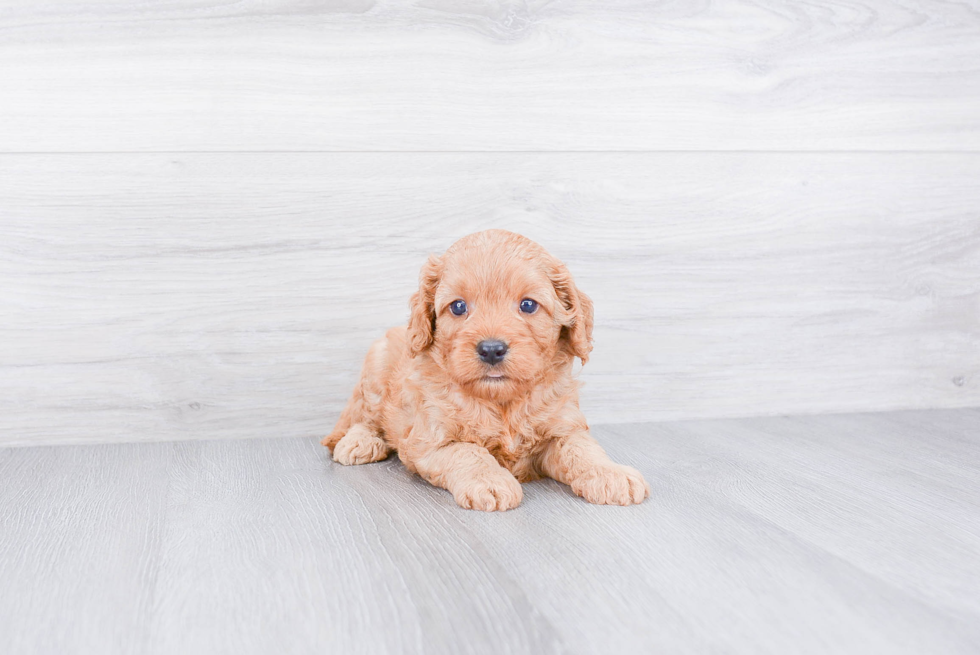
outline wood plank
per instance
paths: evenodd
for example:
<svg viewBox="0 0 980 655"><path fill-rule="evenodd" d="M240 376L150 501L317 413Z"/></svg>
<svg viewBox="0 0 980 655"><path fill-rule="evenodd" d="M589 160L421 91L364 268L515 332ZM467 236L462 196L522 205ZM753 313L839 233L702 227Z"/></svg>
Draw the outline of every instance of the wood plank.
<svg viewBox="0 0 980 655"><path fill-rule="evenodd" d="M394 652L557 652L558 635L533 609L499 562L487 560L472 536L451 520L452 507L432 501L443 494L416 478L399 498L365 490L364 481L409 476L396 461L359 471L367 477L354 485L317 442L295 440L199 441L179 444L168 497L168 522L154 597L158 600L146 640L149 653L220 652ZM230 617L242 627L233 634L214 627L226 625Z"/></svg>
<svg viewBox="0 0 980 655"><path fill-rule="evenodd" d="M166 522L165 505L171 444L118 444L111 447L71 447L0 450L0 651L7 653L138 653L142 645L142 633L154 609L153 590L159 564L161 539Z"/></svg>
<svg viewBox="0 0 980 655"><path fill-rule="evenodd" d="M972 4L919 0L879 2L785 4L742 0L709 3L559 2L387 2L359 0L234 3L200 0L160 3L56 0L6 3L0 11L0 152L304 150L476 150L939 150L978 151L980 140L980 17Z"/></svg>
<svg viewBox="0 0 980 655"><path fill-rule="evenodd" d="M976 409L939 412L894 412L881 415L832 415L754 418L728 422L704 421L608 428L622 447L654 449L662 463L658 474L698 492L719 494L814 546L903 592L933 612L939 609L961 617L979 612L980 567L975 556L980 533L980 493L976 485L980 455L980 437Z"/></svg>
<svg viewBox="0 0 980 655"><path fill-rule="evenodd" d="M449 494L408 474L397 459L362 467L340 467L311 439L281 439L0 449L0 649L4 652L150 653L237 652L308 652L555 653L634 652L971 653L980 639L976 552L980 549L980 499L975 486L959 486L964 473L980 476L980 433L975 429L978 410L724 420L596 427L596 435L615 459L638 467L652 484L652 496L640 507L592 507L551 480L526 484L523 505L500 515L458 509ZM943 461L927 453L953 453Z"/></svg>
<svg viewBox="0 0 980 655"><path fill-rule="evenodd" d="M89 155L0 156L0 279L0 442L16 444L316 435L328 431L351 389L370 341L407 318L407 301L427 252L442 250L459 236L488 227L506 227L533 237L565 260L596 304L596 350L582 373L586 414L596 423L700 417L980 405L980 220L980 157L972 155L778 155L734 154L455 155L451 154Z"/></svg>

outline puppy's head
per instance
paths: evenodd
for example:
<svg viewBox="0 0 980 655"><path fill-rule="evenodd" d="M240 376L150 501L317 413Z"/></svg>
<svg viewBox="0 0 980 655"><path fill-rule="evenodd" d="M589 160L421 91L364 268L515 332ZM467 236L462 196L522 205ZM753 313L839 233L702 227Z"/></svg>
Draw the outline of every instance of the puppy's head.
<svg viewBox="0 0 980 655"><path fill-rule="evenodd" d="M442 257L431 256L421 270L419 291L412 296L408 338L413 355L427 351L450 378L474 396L503 400L523 394L529 387L561 369L576 355L585 363L592 348L593 305L590 299L576 287L567 267L534 242L522 236L502 230L491 230L467 236L452 245Z"/></svg>

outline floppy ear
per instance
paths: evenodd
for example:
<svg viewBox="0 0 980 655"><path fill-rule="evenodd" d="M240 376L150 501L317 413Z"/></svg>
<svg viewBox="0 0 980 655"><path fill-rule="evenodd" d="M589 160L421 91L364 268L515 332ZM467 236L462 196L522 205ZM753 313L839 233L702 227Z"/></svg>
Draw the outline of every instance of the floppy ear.
<svg viewBox="0 0 980 655"><path fill-rule="evenodd" d="M558 297L566 311L562 323L561 338L566 340L573 354L581 359L583 364L587 362L592 348L593 316L593 304L590 298L578 289L567 267L561 262L556 261L550 277Z"/></svg>
<svg viewBox="0 0 980 655"><path fill-rule="evenodd" d="M408 327L408 343L411 354L416 356L431 346L434 340L436 317L434 303L434 297L442 272L443 265L442 260L431 254L419 273L419 289L410 299L410 315Z"/></svg>

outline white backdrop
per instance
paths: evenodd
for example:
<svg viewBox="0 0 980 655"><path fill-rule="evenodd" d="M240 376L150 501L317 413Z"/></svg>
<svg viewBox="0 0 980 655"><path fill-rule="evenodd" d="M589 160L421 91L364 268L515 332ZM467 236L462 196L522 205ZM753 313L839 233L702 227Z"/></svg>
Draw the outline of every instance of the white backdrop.
<svg viewBox="0 0 980 655"><path fill-rule="evenodd" d="M564 259L596 304L596 352L582 372L585 408L593 423L744 415L980 405L980 13L940 3L840 5L725 2L699 8L672 5L476 2L400 8L383 3L282 2L268 3L6 3L0 11L0 396L0 444L310 435L329 432L371 341L407 317L407 302L424 256L479 228L502 227L528 234Z"/></svg>

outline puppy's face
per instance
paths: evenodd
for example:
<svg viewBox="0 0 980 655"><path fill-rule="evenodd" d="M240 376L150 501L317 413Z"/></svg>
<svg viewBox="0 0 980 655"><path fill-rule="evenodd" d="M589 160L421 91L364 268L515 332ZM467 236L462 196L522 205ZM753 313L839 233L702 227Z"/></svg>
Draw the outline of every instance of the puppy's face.
<svg viewBox="0 0 980 655"><path fill-rule="evenodd" d="M576 288L566 267L535 243L519 235L498 229L467 236L452 246L441 259L432 257L421 271L419 292L413 296L409 330L411 347L416 354L427 350L446 375L470 395L503 401L518 396L566 364L574 355L586 360L591 349L592 302Z"/></svg>

